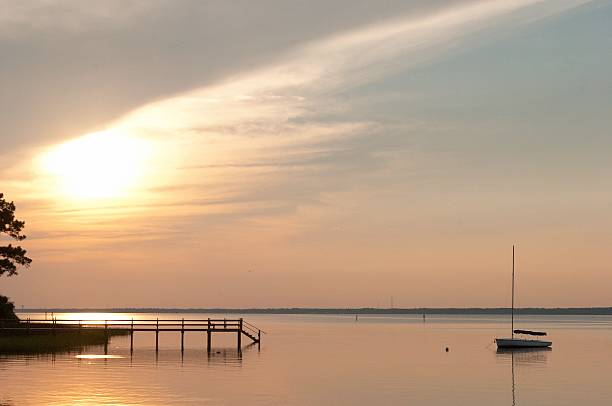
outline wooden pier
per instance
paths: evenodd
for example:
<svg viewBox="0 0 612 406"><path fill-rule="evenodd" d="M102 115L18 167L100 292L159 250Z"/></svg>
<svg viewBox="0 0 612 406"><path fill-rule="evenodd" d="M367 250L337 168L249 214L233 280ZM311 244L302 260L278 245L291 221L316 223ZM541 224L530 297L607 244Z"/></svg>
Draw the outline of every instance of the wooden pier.
<svg viewBox="0 0 612 406"><path fill-rule="evenodd" d="M264 331L247 322L243 318L235 319L147 319L115 320L64 320L55 318L51 320L41 319L28 319L20 323L2 327L0 330L30 333L43 332L55 334L63 332L78 332L86 330L103 330L108 338L110 331L123 330L130 336L130 351L134 350L134 333L139 332L155 333L155 350L159 351L159 334L163 332L180 332L180 349L184 352L184 337L186 332L206 332L206 348L210 353L212 346L212 333L232 333L236 334L238 350L242 349L242 339L243 335L250 339L253 343L260 345L261 341L261 336Z"/></svg>

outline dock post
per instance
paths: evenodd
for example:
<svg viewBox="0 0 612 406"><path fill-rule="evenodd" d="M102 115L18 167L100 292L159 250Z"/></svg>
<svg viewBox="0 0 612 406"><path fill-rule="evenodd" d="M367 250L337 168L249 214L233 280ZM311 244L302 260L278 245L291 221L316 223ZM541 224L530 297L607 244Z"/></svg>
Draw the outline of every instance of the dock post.
<svg viewBox="0 0 612 406"><path fill-rule="evenodd" d="M239 351L241 348L241 341L243 326L243 320L244 319L240 318L239 325L239 327L237 335L237 345Z"/></svg>
<svg viewBox="0 0 612 406"><path fill-rule="evenodd" d="M181 331L181 352L185 351L184 350L184 318L182 318Z"/></svg>
<svg viewBox="0 0 612 406"><path fill-rule="evenodd" d="M104 335L105 339L104 344L104 354L107 355L108 353L108 340L109 342L108 335L108 322L106 319L104 322Z"/></svg>
<svg viewBox="0 0 612 406"><path fill-rule="evenodd" d="M159 339L158 341L159 333L159 318L157 318L156 321L156 352L158 351L159 347Z"/></svg>
<svg viewBox="0 0 612 406"><path fill-rule="evenodd" d="M132 354L133 350L134 326L134 321L133 317L131 321L130 334L130 351Z"/></svg>
<svg viewBox="0 0 612 406"><path fill-rule="evenodd" d="M211 348L211 333L212 335L211 327L211 323L210 318L208 318L207 333L207 350L210 354Z"/></svg>
<svg viewBox="0 0 612 406"><path fill-rule="evenodd" d="M27 334L31 333L30 332L30 319L28 316L27 321Z"/></svg>

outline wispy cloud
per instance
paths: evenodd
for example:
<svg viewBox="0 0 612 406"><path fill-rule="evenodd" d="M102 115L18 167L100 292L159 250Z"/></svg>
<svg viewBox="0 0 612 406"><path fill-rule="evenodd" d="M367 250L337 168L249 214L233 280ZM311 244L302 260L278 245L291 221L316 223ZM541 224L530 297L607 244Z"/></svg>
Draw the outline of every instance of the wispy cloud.
<svg viewBox="0 0 612 406"><path fill-rule="evenodd" d="M274 184L292 185L295 181L320 183L322 193L329 184L313 164L323 155L336 158L317 162L338 177L331 188L338 188L343 165L349 165L353 171L347 177L369 170L368 162L380 161L388 158L383 154L385 141L380 142L381 152L350 140L366 137L384 138L384 134L390 132L389 124L358 116L351 112L351 101L337 96L340 92L368 83L392 73L444 55L449 51L481 43L483 33L491 37L499 29L518 29L522 24L553 15L584 3L584 0L551 1L533 0L501 0L462 4L427 15L400 17L355 30L343 32L298 48L286 55L285 59L269 66L226 79L220 83L147 105L129 114L114 125L122 131L147 137L158 142L164 152L163 175L156 178L162 183L151 187L163 187L163 183L175 185L182 183L185 175L179 168L201 169L200 174L191 174L189 183L193 184L193 177L203 180L200 193L207 194L217 190L221 194L228 189L249 191ZM284 195L280 186L280 195L270 195L271 200L290 198L290 192ZM287 168L303 170L299 175ZM194 199L193 194L181 198Z"/></svg>
<svg viewBox="0 0 612 406"><path fill-rule="evenodd" d="M378 188L393 184L392 169L398 158L393 153L410 146L409 136L419 128L404 122L399 130L391 124L354 114L351 100L339 95L344 92L386 76L483 41L481 34L494 35L500 28L515 29L525 23L559 13L586 2L582 0L545 1L541 0L497 0L462 3L429 13L397 17L352 30L346 30L295 48L267 66L232 75L217 83L142 106L110 125L114 132L127 134L145 139L156 146L156 154L150 165L148 177L130 199L112 205L100 204L72 205L50 212L52 217L72 216L72 220L62 223L69 229L76 230L80 227L105 228L100 222L125 219L124 225L139 227L153 215L164 220L150 223L160 225L159 235L166 235L162 225L171 218L190 218L188 222L176 222L176 226L193 233L202 233L193 219L224 215L228 225L262 216L295 212L306 206L325 204L331 193L358 186L363 187L366 179L378 173ZM36 186L33 198L50 199L55 191L45 190L43 178ZM125 236L130 239L141 234L127 230ZM397 133L402 133L403 142L397 143Z"/></svg>

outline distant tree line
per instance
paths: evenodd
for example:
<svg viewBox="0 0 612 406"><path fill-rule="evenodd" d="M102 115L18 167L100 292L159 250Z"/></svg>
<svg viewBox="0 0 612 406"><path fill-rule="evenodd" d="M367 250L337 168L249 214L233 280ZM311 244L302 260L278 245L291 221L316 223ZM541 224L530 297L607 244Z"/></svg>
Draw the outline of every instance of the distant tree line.
<svg viewBox="0 0 612 406"><path fill-rule="evenodd" d="M130 312L141 313L195 313L218 314L296 314L315 315L319 314L338 315L455 315L508 315L512 312L510 308L390 308L109 308L56 308L52 309L28 309L28 311L35 312L47 311L62 312L107 312L126 313ZM612 315L612 307L582 307L580 308L521 308L515 309L515 314L528 315Z"/></svg>

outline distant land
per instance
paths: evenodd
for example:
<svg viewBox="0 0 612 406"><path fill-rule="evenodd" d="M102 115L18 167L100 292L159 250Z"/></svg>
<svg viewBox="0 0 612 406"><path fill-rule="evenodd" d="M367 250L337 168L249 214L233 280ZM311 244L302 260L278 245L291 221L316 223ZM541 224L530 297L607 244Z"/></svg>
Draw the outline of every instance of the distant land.
<svg viewBox="0 0 612 406"><path fill-rule="evenodd" d="M348 314L352 315L367 314L393 315L428 314L451 315L455 314L472 315L491 315L510 314L511 308L31 308L18 310L23 313L48 312L99 312L122 313L202 313L225 314L319 314L342 315ZM589 308L515 308L515 314L536 315L612 315L612 307L593 307Z"/></svg>

